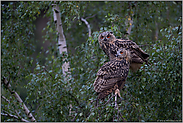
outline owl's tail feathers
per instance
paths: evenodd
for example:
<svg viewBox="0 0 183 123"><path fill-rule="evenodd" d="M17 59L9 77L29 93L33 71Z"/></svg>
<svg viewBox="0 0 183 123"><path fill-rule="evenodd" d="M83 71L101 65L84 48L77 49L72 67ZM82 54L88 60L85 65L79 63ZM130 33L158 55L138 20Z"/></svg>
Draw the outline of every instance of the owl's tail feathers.
<svg viewBox="0 0 183 123"><path fill-rule="evenodd" d="M137 47L133 46L135 47L132 46L132 48L137 55L148 65L148 62L149 54L148 54L141 49L142 48Z"/></svg>
<svg viewBox="0 0 183 123"><path fill-rule="evenodd" d="M101 99L103 102L106 96L107 97L111 92L112 94L112 89L107 90L109 91L105 91L98 93L98 99Z"/></svg>
<svg viewBox="0 0 183 123"><path fill-rule="evenodd" d="M94 85L94 90L97 92L101 92L101 83L103 82L101 77L99 77L97 76L94 82L93 87Z"/></svg>

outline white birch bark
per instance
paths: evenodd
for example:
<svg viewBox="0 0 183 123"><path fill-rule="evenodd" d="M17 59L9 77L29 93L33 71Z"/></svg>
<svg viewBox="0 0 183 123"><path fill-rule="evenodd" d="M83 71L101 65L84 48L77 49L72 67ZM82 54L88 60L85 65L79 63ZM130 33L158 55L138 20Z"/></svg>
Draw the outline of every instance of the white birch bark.
<svg viewBox="0 0 183 123"><path fill-rule="evenodd" d="M88 34L90 38L91 36L91 30L90 25L87 20L86 22L86 19L82 18L81 18L82 21L86 24L88 29Z"/></svg>
<svg viewBox="0 0 183 123"><path fill-rule="evenodd" d="M67 55L67 48L66 41L63 31L61 19L60 12L59 8L57 4L52 4L52 9L53 13L54 21L55 22L57 31L58 39L59 52L61 55L64 51ZM71 72L69 70L70 67L69 62L65 62L62 66L62 71L65 78L64 79L65 81L69 81L70 80L72 76L71 77ZM69 117L71 115L72 111L71 112L72 108L72 106L70 103L69 107L70 107L69 113ZM70 89L72 90L71 86ZM65 60L64 58L63 60Z"/></svg>
<svg viewBox="0 0 183 123"><path fill-rule="evenodd" d="M61 55L64 51L67 55L67 48L66 41L63 31L61 19L59 8L57 4L52 4L52 8L53 12L54 22L55 22L57 31L58 39L59 52ZM70 73L69 70L69 62L65 62L62 66L62 71L64 76L65 75L66 78L66 73Z"/></svg>

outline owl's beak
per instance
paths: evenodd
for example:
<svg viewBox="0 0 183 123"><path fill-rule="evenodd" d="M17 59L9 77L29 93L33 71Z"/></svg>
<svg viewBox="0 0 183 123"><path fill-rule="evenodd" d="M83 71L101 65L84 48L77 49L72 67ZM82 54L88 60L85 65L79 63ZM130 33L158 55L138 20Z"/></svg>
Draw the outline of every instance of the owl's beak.
<svg viewBox="0 0 183 123"><path fill-rule="evenodd" d="M107 41L106 37L104 40L105 41Z"/></svg>

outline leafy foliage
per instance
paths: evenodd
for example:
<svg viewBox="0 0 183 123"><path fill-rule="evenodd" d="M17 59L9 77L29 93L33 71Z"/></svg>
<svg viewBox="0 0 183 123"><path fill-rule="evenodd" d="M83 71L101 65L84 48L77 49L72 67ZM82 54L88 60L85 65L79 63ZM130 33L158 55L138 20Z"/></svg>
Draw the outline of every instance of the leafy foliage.
<svg viewBox="0 0 183 123"><path fill-rule="evenodd" d="M115 2L88 2L80 1L78 2L55 2L59 5L63 24L64 32L69 50L68 54L58 54L56 42L57 41L51 6L52 2L10 2L1 4L2 13L1 44L2 52L1 56L2 76L9 78L13 89L18 92L31 111L37 121L55 121L59 122L70 121L91 122L114 121L156 121L167 120L182 121L182 63L182 13L182 2L125 2L121 1ZM133 18L133 23L131 33L129 38L137 43L144 50L150 55L149 61L149 65L142 65L141 69L134 73L130 72L126 82L125 89L121 91L122 99L118 99L118 109L114 109L114 98L111 99L112 94L106 98L104 102L100 101L98 107L94 106L97 95L93 88L93 84L98 70L109 59L99 47L97 39L100 32L109 30L114 32L115 36L122 38L126 37L126 32L129 25L125 25L126 19ZM45 17L51 17L47 23L47 27L42 30L46 32L44 37L44 43L48 42L49 49L41 48L40 52L36 52L38 47L35 44L40 41L35 40L35 21L43 12ZM2 84L2 93L11 103L6 102L2 99L1 109L15 115L13 108L18 110L19 114L24 118L28 120L21 107L16 102L12 95L8 93L7 89ZM65 80L62 74L62 69L63 59L70 62L70 69L72 76L69 80ZM92 37L88 38L86 26L80 21L80 17L89 18L86 20L90 23L93 32ZM19 121L12 118L1 116L3 121Z"/></svg>

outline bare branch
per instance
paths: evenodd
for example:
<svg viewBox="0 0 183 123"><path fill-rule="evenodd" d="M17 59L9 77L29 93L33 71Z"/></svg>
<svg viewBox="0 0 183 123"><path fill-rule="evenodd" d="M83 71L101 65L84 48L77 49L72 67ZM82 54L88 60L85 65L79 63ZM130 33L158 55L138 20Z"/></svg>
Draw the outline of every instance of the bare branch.
<svg viewBox="0 0 183 123"><path fill-rule="evenodd" d="M24 110L29 119L33 122L36 122L35 118L33 116L29 110L23 102L19 95L18 96L17 92L11 90L10 88L11 86L9 82L7 85L6 81L7 81L5 77L4 78L5 80L3 82L4 84L10 92L20 104L21 105L23 105Z"/></svg>
<svg viewBox="0 0 183 123"><path fill-rule="evenodd" d="M75 96L74 96L69 92L68 94L73 98L74 98L74 99L77 104L79 108L82 108L78 100L77 101L77 97L76 99Z"/></svg>
<svg viewBox="0 0 183 123"><path fill-rule="evenodd" d="M1 98L5 100L6 102L10 103L10 101L5 97L1 95Z"/></svg>
<svg viewBox="0 0 183 123"><path fill-rule="evenodd" d="M19 116L13 115L5 111L2 112L6 112L5 113L1 113L2 117L3 116L14 118L18 120L21 120L23 122L31 122L22 118L17 117Z"/></svg>
<svg viewBox="0 0 183 123"><path fill-rule="evenodd" d="M51 77L53 80L54 78L49 72L46 68L45 68L42 69L47 72Z"/></svg>
<svg viewBox="0 0 183 123"><path fill-rule="evenodd" d="M107 101L105 104L102 104L96 107L97 109L97 107L105 105L109 103L109 101L116 95L112 95Z"/></svg>
<svg viewBox="0 0 183 123"><path fill-rule="evenodd" d="M86 17L85 19L93 18L93 17L97 15L95 14L92 16Z"/></svg>
<svg viewBox="0 0 183 123"><path fill-rule="evenodd" d="M20 115L18 113L16 109L12 106L13 109L19 118L20 119L22 119ZM3 99L10 104L10 101L5 97L1 95L2 100Z"/></svg>
<svg viewBox="0 0 183 123"><path fill-rule="evenodd" d="M117 94L115 94L115 108L118 109L117 98Z"/></svg>
<svg viewBox="0 0 183 123"><path fill-rule="evenodd" d="M6 87L10 88L11 87L10 83L10 79L9 82L3 75L3 82L6 86Z"/></svg>
<svg viewBox="0 0 183 123"><path fill-rule="evenodd" d="M85 20L87 19L81 18L82 21L87 25L89 37L91 37L91 29L89 23Z"/></svg>
<svg viewBox="0 0 183 123"><path fill-rule="evenodd" d="M120 117L122 118L123 122L127 122L122 116L121 112L119 110Z"/></svg>

